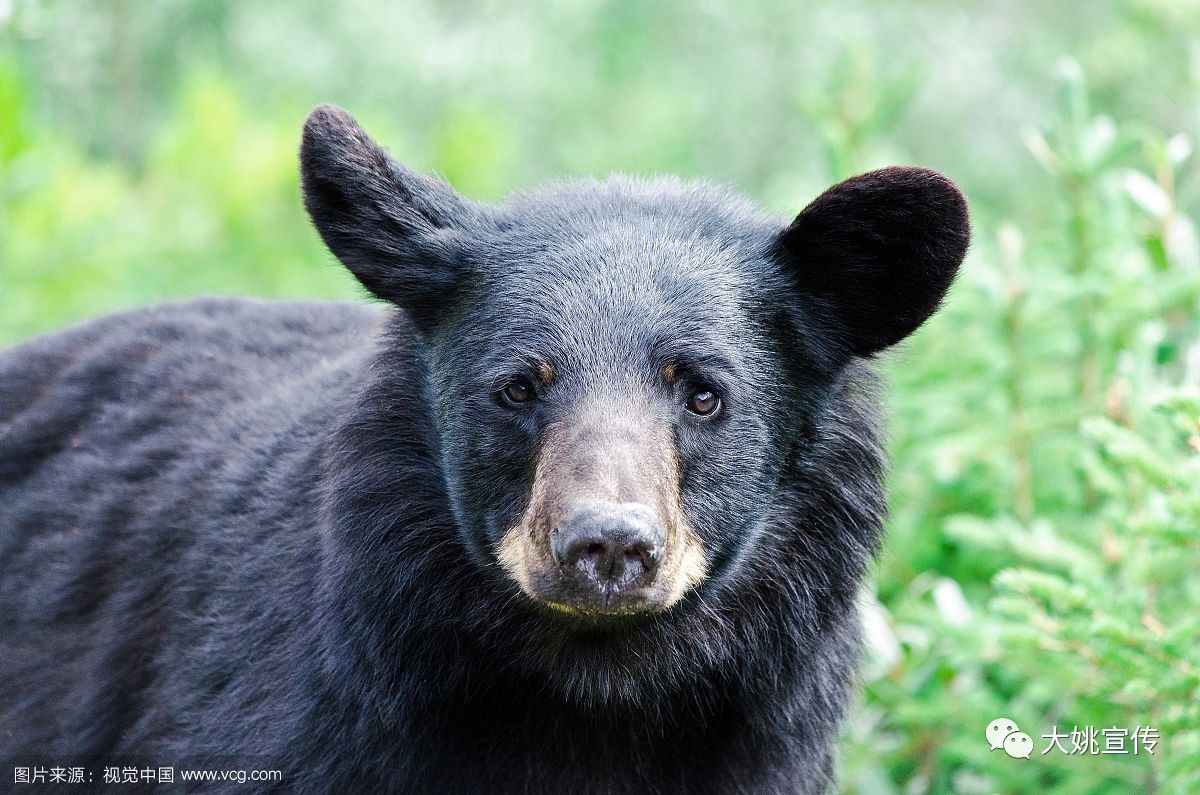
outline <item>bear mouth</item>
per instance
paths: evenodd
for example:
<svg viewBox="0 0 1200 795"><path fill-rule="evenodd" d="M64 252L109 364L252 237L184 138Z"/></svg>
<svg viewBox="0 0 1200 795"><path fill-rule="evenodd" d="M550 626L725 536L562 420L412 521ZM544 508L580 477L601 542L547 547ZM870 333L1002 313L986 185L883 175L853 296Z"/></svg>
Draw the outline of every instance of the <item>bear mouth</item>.
<svg viewBox="0 0 1200 795"><path fill-rule="evenodd" d="M577 581L561 579L555 587L540 589L538 595L533 597L535 602L554 612L576 618L605 621L648 616L662 612L668 608L658 587L626 588L614 583L587 583L581 588Z"/></svg>
<svg viewBox="0 0 1200 795"><path fill-rule="evenodd" d="M528 598L527 602L542 619L565 628L573 635L586 636L592 634L603 636L629 631L653 623L667 613L669 609L630 605L614 605L599 609L594 609L551 599Z"/></svg>

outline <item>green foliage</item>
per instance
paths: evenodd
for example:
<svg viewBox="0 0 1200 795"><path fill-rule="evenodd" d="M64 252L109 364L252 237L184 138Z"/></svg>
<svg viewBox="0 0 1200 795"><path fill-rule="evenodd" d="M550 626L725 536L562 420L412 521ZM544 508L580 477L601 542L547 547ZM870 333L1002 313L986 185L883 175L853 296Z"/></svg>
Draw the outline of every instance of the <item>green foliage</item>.
<svg viewBox="0 0 1200 795"><path fill-rule="evenodd" d="M389 3L93 3L18 0L0 4L0 344L111 309L200 293L329 296L362 294L310 229L300 204L294 155L303 114L320 100L346 105L405 162L446 175L466 194L488 200L561 174L671 172L732 182L781 214L793 213L831 180L887 163L919 163L943 169L967 190L975 228L973 251L941 314L884 362L893 383L890 537L866 617L872 651L864 675L865 695L843 741L843 788L851 793L1200 792L1200 441L1200 248L1197 243L1200 27L1197 0L1047 3L1024 0L970 10L950 2L798 4L776 0L552 3L418 0L398 11ZM1155 754L1041 754L1055 728L1158 729ZM983 729L998 716L1013 719L1036 741L1030 760L990 750Z"/></svg>
<svg viewBox="0 0 1200 795"><path fill-rule="evenodd" d="M208 293L333 296L352 294L352 279L323 252L303 213L296 186L295 134L286 123L269 124L248 114L245 101L225 81L212 77L193 77L182 87L176 113L149 144L145 173L138 174L113 162L87 157L63 137L43 128L34 136L20 133L30 122L22 92L3 89L8 70L0 69L0 149L5 159L0 190L3 200L0 219L0 340L10 340L32 331L51 328L102 309L130 306L166 298Z"/></svg>
<svg viewBox="0 0 1200 795"><path fill-rule="evenodd" d="M902 426L894 482L894 552L885 559L872 629L877 655L866 702L848 737L845 788L858 792L963 792L1193 792L1200 788L1200 575L1200 281L1194 223L1176 202L1176 174L1192 150L1186 136L1163 137L1093 112L1079 65L1068 61L1059 65L1060 109L1045 128L1026 131L1028 148L1059 186L1060 205L1051 224L1026 236L1006 221L985 241L984 266L966 274L946 312L953 337L922 336L894 372L900 390L915 396L897 403ZM1152 727L1161 739L1153 754L1082 753L1066 754L1045 737L1059 731L1101 732ZM997 717L1011 718L1036 741L1033 758L1023 761L989 749L982 730Z"/></svg>
<svg viewBox="0 0 1200 795"><path fill-rule="evenodd" d="M1173 389L1160 394L1118 420L1094 417L1081 424L1079 438L1099 506L1093 513L1019 522L1010 517L955 516L945 522L947 535L1000 561L988 597L971 608L954 580L919 578L897 618L896 636L913 638L907 659L871 685L877 730L904 738L883 760L893 759L891 771L934 791L979 792L1196 792L1200 783L1200 632L1200 580L1195 574L1200 544L1200 390ZM1042 736L1089 726L1098 731L1153 726L1161 740L1152 755L1101 754L1066 755ZM1014 719L1036 742L1034 763L1009 758L1001 751L989 751L982 729L998 716ZM945 699L914 699L933 679Z"/></svg>

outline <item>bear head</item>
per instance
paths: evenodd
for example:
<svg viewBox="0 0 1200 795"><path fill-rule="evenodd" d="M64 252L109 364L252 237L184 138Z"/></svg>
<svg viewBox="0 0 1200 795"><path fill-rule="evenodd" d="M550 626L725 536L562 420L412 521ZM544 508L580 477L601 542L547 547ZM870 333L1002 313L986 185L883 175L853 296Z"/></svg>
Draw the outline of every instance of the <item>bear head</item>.
<svg viewBox="0 0 1200 795"><path fill-rule="evenodd" d="M615 622L670 610L706 584L721 583L763 533L778 532L780 508L797 485L795 460L847 362L887 348L910 334L936 311L969 245L966 201L946 177L923 168L890 168L851 178L825 191L788 225L766 216L741 199L706 183L612 177L602 181L569 181L492 206L469 201L439 179L413 172L389 157L342 109L321 105L305 124L301 154L305 206L328 247L374 295L399 307L411 321L427 371L445 488L466 551L478 565L507 579L538 607L586 621Z"/></svg>

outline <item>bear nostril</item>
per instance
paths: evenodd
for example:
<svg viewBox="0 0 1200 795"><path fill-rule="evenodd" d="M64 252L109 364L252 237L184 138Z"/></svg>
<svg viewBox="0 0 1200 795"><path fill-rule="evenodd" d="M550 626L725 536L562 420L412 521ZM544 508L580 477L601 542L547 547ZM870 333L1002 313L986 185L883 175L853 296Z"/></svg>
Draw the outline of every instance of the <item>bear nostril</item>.
<svg viewBox="0 0 1200 795"><path fill-rule="evenodd" d="M639 543L634 543L625 547L624 554L627 566L633 564L639 566L643 569L649 569L656 557L656 549L651 546Z"/></svg>
<svg viewBox="0 0 1200 795"><path fill-rule="evenodd" d="M583 549L574 560L567 560L568 564L595 572L597 576L606 576L606 572L611 566L605 565L610 551L603 543L594 542L583 545Z"/></svg>

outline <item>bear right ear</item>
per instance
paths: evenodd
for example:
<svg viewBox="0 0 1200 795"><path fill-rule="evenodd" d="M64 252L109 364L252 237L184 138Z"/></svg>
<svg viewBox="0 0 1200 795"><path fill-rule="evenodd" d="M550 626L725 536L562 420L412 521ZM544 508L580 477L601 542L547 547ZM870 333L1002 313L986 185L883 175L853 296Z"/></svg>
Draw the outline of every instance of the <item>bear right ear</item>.
<svg viewBox="0 0 1200 795"><path fill-rule="evenodd" d="M853 177L828 189L801 212L776 241L776 252L797 286L810 322L818 325L842 355L868 356L896 343L916 330L937 308L953 280L969 245L970 231L966 200L954 184L940 173L925 168L892 167Z"/></svg>
<svg viewBox="0 0 1200 795"><path fill-rule="evenodd" d="M411 171L395 161L365 133L347 112L333 105L320 105L306 118L299 156L305 208L327 246L370 292L407 310L420 329L428 330L445 304L462 288L465 249L472 223L479 219L480 208L460 196L446 182Z"/></svg>

